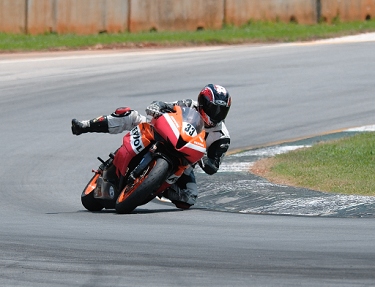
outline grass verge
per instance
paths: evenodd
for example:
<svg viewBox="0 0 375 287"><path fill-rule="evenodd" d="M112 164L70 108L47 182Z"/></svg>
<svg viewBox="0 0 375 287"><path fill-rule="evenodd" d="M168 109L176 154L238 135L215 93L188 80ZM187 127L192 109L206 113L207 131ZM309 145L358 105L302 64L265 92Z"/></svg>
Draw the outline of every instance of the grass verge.
<svg viewBox="0 0 375 287"><path fill-rule="evenodd" d="M240 27L227 26L219 30L205 30L190 32L156 32L109 34L87 35L61 34L26 35L20 34L8 34L0 33L0 52L29 51L63 50L82 49L95 49L118 48L135 47L170 46L211 45L224 44L233 44L265 42L282 42L303 41L369 32L375 32L375 20L348 22L343 23L338 21L332 24L323 23L312 25L304 25L292 23L272 22L256 22L252 21Z"/></svg>
<svg viewBox="0 0 375 287"><path fill-rule="evenodd" d="M354 136L330 142L322 143L317 144L309 148L300 149L285 154L281 154L269 159L261 160L252 167L252 171L268 179L272 182L308 188L315 190L346 194L370 195L375 196L375 132L365 132Z"/></svg>

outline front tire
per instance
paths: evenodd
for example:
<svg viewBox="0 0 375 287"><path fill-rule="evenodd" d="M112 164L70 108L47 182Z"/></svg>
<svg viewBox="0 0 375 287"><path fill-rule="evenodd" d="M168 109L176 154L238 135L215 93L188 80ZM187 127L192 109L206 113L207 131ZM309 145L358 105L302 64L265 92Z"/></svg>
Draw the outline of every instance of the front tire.
<svg viewBox="0 0 375 287"><path fill-rule="evenodd" d="M125 187L120 194L116 202L116 212L121 214L126 213L131 213L136 207L145 203L149 199L151 194L156 191L160 187L167 177L169 172L169 164L164 158L158 158L152 161L141 176L135 179L134 183Z"/></svg>

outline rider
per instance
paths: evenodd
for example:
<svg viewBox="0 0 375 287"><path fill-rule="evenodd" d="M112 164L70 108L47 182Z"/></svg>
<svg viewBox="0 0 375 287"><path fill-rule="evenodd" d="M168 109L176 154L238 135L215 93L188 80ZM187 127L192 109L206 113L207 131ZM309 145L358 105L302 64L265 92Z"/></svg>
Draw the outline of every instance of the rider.
<svg viewBox="0 0 375 287"><path fill-rule="evenodd" d="M162 113L172 110L174 105L193 107L197 109L204 121L205 125L207 150L205 156L198 162L200 166L207 174L212 175L218 171L222 158L228 150L230 143L230 136L228 131L224 122L231 105L231 97L228 92L224 87L218 85L208 84L199 92L198 101L186 99L168 103L165 102L155 101L145 109L148 116L157 117ZM79 135L83 133L91 132L116 134L131 129L140 123L148 121L146 117L127 107L117 108L113 114L101 116L92 120L79 121L73 118L71 127L73 135ZM179 208L186 209L195 204L198 193L193 167L186 170L179 180L164 192L163 196L169 199Z"/></svg>

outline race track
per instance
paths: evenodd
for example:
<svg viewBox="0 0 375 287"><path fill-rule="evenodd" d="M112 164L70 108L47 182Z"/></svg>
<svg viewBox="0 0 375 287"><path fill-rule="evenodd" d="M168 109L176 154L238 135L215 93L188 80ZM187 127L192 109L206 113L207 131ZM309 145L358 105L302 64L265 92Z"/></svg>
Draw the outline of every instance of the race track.
<svg viewBox="0 0 375 287"><path fill-rule="evenodd" d="M152 202L128 215L118 215L111 211L92 213L85 211L80 202L80 193L91 176L90 170L98 165L97 156L104 158L121 144L122 135L92 134L73 136L70 131L70 119L88 119L113 112L118 106L127 106L143 112L146 105L155 99L169 101L185 98L195 98L204 84L215 83L225 86L233 96L233 103L227 122L232 138L231 151L353 127L374 124L375 41L364 39L359 40L269 45L250 45L178 49L70 52L42 54L0 54L0 144L1 148L0 253L0 286L7 286L217 286L375 286L375 218L261 215L218 211L197 206L190 211L180 211L167 204ZM235 189L239 181L223 173L221 177ZM213 177L200 175L198 180L209 184Z"/></svg>

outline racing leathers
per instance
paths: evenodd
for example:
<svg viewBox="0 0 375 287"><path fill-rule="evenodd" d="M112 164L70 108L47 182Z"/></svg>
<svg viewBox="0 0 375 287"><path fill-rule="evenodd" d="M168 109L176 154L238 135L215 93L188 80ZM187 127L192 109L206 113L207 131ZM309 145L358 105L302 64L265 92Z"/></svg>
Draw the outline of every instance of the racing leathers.
<svg viewBox="0 0 375 287"><path fill-rule="evenodd" d="M72 124L71 128L74 135L79 135L83 133L91 132L117 134L122 132L126 130L130 130L134 127L138 125L139 123L146 122L146 117L133 110L128 107L122 107L115 110L116 111L109 115L104 115L94 119L90 120L79 121L75 119L72 120Z"/></svg>
<svg viewBox="0 0 375 287"><path fill-rule="evenodd" d="M92 120L83 121L79 121L75 119L72 120L72 133L76 135L89 132L100 132L113 134L117 134L126 130L130 130L140 123L149 121L149 117L156 117L165 112L173 110L173 105L185 106L197 108L197 102L189 99L168 103L156 101L149 105L146 109L147 118L136 111L129 108L119 108L113 113L109 115L104 115ZM205 173L212 175L218 171L221 161L228 149L230 144L230 135L223 121L212 127L205 127L206 135L206 154L198 163ZM176 183L163 192L163 196L169 199L179 208L186 209L195 204L198 194L198 190L192 166L186 170Z"/></svg>

